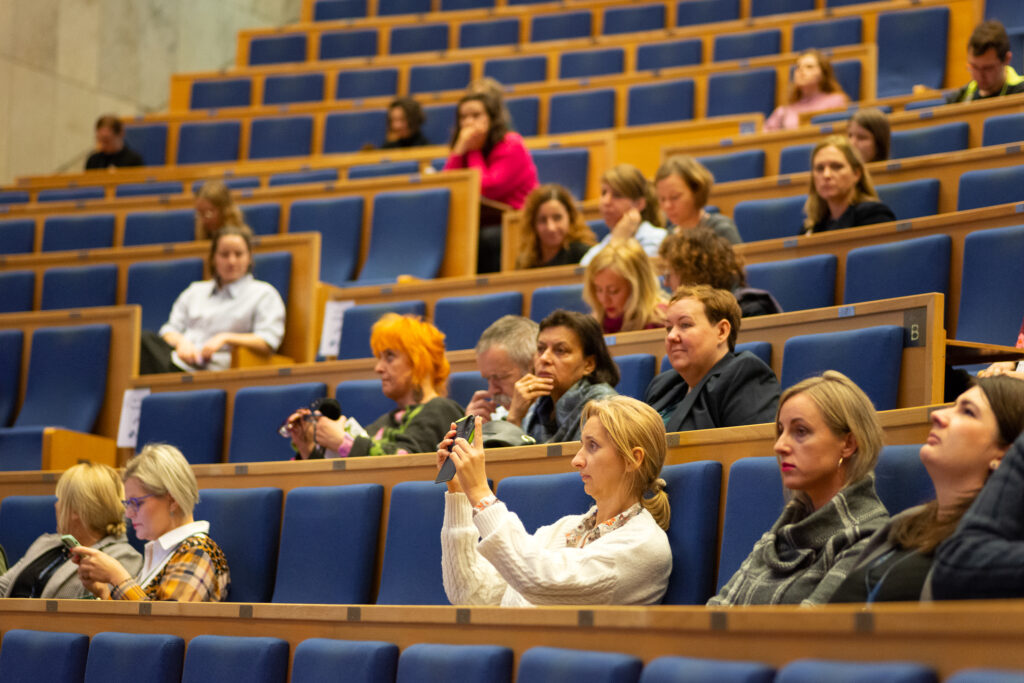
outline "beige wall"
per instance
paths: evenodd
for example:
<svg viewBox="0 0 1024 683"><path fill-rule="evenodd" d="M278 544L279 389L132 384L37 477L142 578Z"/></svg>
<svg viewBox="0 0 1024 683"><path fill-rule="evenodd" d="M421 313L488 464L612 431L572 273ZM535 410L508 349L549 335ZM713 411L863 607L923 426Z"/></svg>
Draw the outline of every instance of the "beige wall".
<svg viewBox="0 0 1024 683"><path fill-rule="evenodd" d="M127 117L166 108L170 73L223 68L233 65L237 31L244 27L281 25L298 20L300 0L0 0L0 184L7 184L20 175L52 173L81 167L92 146L92 126L98 114L112 111Z"/></svg>

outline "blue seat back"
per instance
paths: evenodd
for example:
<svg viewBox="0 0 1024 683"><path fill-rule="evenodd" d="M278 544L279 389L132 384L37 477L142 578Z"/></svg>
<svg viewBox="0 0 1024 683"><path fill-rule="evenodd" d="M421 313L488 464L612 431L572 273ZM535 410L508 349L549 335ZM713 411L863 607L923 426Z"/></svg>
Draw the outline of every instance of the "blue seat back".
<svg viewBox="0 0 1024 683"><path fill-rule="evenodd" d="M180 683L186 642L181 637L163 634L100 632L94 635L89 645L84 678L85 683L132 683L143 680L155 683Z"/></svg>
<svg viewBox="0 0 1024 683"><path fill-rule="evenodd" d="M767 117L775 107L776 75L775 69L747 69L739 71L711 75L708 80L708 99L706 116L710 117L749 113L762 113Z"/></svg>
<svg viewBox="0 0 1024 683"><path fill-rule="evenodd" d="M445 335L445 350L471 349L475 347L480 336L489 325L504 315L521 315L523 308L522 293L515 291L509 291L490 294L442 298L436 301L433 318L436 325Z"/></svg>
<svg viewBox="0 0 1024 683"><path fill-rule="evenodd" d="M773 683L776 671L770 666L755 662L704 659L687 657L665 656L653 660L645 666L640 678L640 683L674 683L678 681L686 681L690 683Z"/></svg>
<svg viewBox="0 0 1024 683"><path fill-rule="evenodd" d="M229 680L244 680L248 683L280 683L286 680L288 667L288 642L277 638L206 635L198 635L190 640L185 656L182 683L194 683Z"/></svg>
<svg viewBox="0 0 1024 683"><path fill-rule="evenodd" d="M666 22L665 5L661 3L620 7L610 7L605 9L602 30L603 35L610 35L660 30L666 29Z"/></svg>
<svg viewBox="0 0 1024 683"><path fill-rule="evenodd" d="M469 48L505 45L514 45L518 43L519 31L519 18L505 18L494 20L462 23L459 30L459 47L463 49Z"/></svg>
<svg viewBox="0 0 1024 683"><path fill-rule="evenodd" d="M363 111L337 112L327 115L325 126L323 153L331 154L360 151L367 144L378 148L383 142L387 127L387 116L385 110L367 110Z"/></svg>
<svg viewBox="0 0 1024 683"><path fill-rule="evenodd" d="M449 145L456 116L456 104L444 104L424 107L424 111L426 119L421 130L431 144L436 145ZM441 159L441 168L445 160Z"/></svg>
<svg viewBox="0 0 1024 683"><path fill-rule="evenodd" d="M0 649L0 678L6 681L60 681L70 683L83 680L90 638L83 634L13 629L5 632Z"/></svg>
<svg viewBox="0 0 1024 683"><path fill-rule="evenodd" d="M324 73L305 73L303 74L281 75L268 75L264 81L263 104L270 105L320 101L324 99Z"/></svg>
<svg viewBox="0 0 1024 683"><path fill-rule="evenodd" d="M192 83L190 102L190 108L194 110L199 109L212 109L250 106L252 102L252 86L250 78L236 78L221 80L197 80Z"/></svg>
<svg viewBox="0 0 1024 683"><path fill-rule="evenodd" d="M177 447L191 464L214 464L222 461L226 400L226 392L222 389L203 389L191 391L170 391L153 393L143 398L140 409L136 451L140 451L147 443L168 443Z"/></svg>
<svg viewBox="0 0 1024 683"><path fill-rule="evenodd" d="M792 145L782 149L780 153L779 168L779 175L783 175L807 172L811 170L811 156L816 143L808 143L804 144Z"/></svg>
<svg viewBox="0 0 1024 683"><path fill-rule="evenodd" d="M0 191L0 205L19 204L28 203L30 198L29 192L24 191L14 191L8 190L6 191Z"/></svg>
<svg viewBox="0 0 1024 683"><path fill-rule="evenodd" d="M395 96L397 92L398 70L394 68L343 70L339 71L336 81L336 99L358 99L372 97Z"/></svg>
<svg viewBox="0 0 1024 683"><path fill-rule="evenodd" d="M694 83L690 78L655 83L634 85L628 89L628 104L627 125L631 126L691 120L694 113Z"/></svg>
<svg viewBox="0 0 1024 683"><path fill-rule="evenodd" d="M356 305L344 311L342 318L342 328L338 359L372 358L373 354L370 344L372 326L385 314L391 312L403 315L425 316L426 305L422 300Z"/></svg>
<svg viewBox="0 0 1024 683"><path fill-rule="evenodd" d="M748 265L746 269L748 282L751 287L767 290L772 293L786 311L793 311L827 307L835 304L835 290L837 259L833 254L824 254L793 259Z"/></svg>
<svg viewBox="0 0 1024 683"><path fill-rule="evenodd" d="M273 187L290 185L319 183L332 184L338 179L338 170L331 168L323 169L307 170L295 172L288 172L272 174L268 180L268 187Z"/></svg>
<svg viewBox="0 0 1024 683"><path fill-rule="evenodd" d="M924 178L920 179L882 185L876 185L876 190L882 202L889 206L899 220L908 220L914 218L939 214L938 207L940 181L935 178Z"/></svg>
<svg viewBox="0 0 1024 683"><path fill-rule="evenodd" d="M514 476L506 477L498 483L497 494L510 510L517 515L528 533L533 534L540 527L552 524L564 517L572 515L585 515L594 504L593 499L585 492L581 477L577 471L563 473Z"/></svg>
<svg viewBox="0 0 1024 683"><path fill-rule="evenodd" d="M729 468L718 573L718 589L722 587L738 569L753 547L780 514L784 505L783 489L777 461L774 456L739 458Z"/></svg>
<svg viewBox="0 0 1024 683"><path fill-rule="evenodd" d="M589 172L589 150L582 148L573 148L553 147L548 149L537 149L531 150L531 156L537 169L538 179L541 184L550 183L559 183L568 189L574 198L581 200L586 199L587 180Z"/></svg>
<svg viewBox="0 0 1024 683"><path fill-rule="evenodd" d="M740 0L680 0L676 5L676 20L677 26L687 26L699 24L729 21L739 19L740 15Z"/></svg>
<svg viewBox="0 0 1024 683"><path fill-rule="evenodd" d="M833 67L836 78L842 89L847 95L851 101L855 102L861 99L861 81L862 65L860 59L852 59L850 60L838 60L833 63Z"/></svg>
<svg viewBox="0 0 1024 683"><path fill-rule="evenodd" d="M463 89L470 83L471 71L470 62L449 62L440 64L416 65L410 67L409 74L409 94L426 93Z"/></svg>
<svg viewBox="0 0 1024 683"><path fill-rule="evenodd" d="M957 200L957 210L961 211L988 206L1020 201L1024 198L1024 165L999 168L971 170L962 173L959 180Z"/></svg>
<svg viewBox="0 0 1024 683"><path fill-rule="evenodd" d="M744 242L753 242L762 240L796 236L803 232L802 224L804 219L803 207L806 200L804 195L772 199L740 201L734 206L733 219Z"/></svg>
<svg viewBox="0 0 1024 683"><path fill-rule="evenodd" d="M511 85L521 83L545 81L547 77L547 58L540 55L491 59L484 63L484 75L495 79L505 85Z"/></svg>
<svg viewBox="0 0 1024 683"><path fill-rule="evenodd" d="M948 293L950 264L951 238L943 233L919 238L862 247L850 250L847 256L844 300L846 304L931 292Z"/></svg>
<svg viewBox="0 0 1024 683"><path fill-rule="evenodd" d="M76 201L95 199L103 199L105 196L105 189L101 186L87 186L83 187L77 187L46 189L40 190L37 194L37 202Z"/></svg>
<svg viewBox="0 0 1024 683"><path fill-rule="evenodd" d="M292 680L298 683L308 681L328 681L336 678L339 672L344 672L346 681L353 683L375 683L395 680L399 651L395 644L378 641L351 641L320 638L311 638L302 641L295 647L292 668Z"/></svg>
<svg viewBox="0 0 1024 683"><path fill-rule="evenodd" d="M179 139L177 153L177 164L207 163L225 161L236 161L240 159L240 145L241 125L240 121L220 121L205 123L200 122L190 123L182 123L179 130Z"/></svg>
<svg viewBox="0 0 1024 683"><path fill-rule="evenodd" d="M531 21L530 34L531 42L559 40L588 37L592 35L592 14L590 10L585 10L555 14L534 16Z"/></svg>
<svg viewBox="0 0 1024 683"><path fill-rule="evenodd" d="M274 36L258 37L251 39L249 46L249 66L306 61L307 53L307 39L305 34L298 33Z"/></svg>
<svg viewBox="0 0 1024 683"><path fill-rule="evenodd" d="M969 668L958 671L949 677L945 679L945 683L1020 683L1024 678L1024 674L1018 671L978 668Z"/></svg>
<svg viewBox="0 0 1024 683"><path fill-rule="evenodd" d="M392 486L380 584L376 604L435 605L447 605L449 602L442 586L440 530L443 519L445 488L431 481L402 481Z"/></svg>
<svg viewBox="0 0 1024 683"><path fill-rule="evenodd" d="M364 165L355 165L350 167L348 171L348 179L352 180L357 179L401 175L414 175L419 173L419 162L412 160L406 161L398 161Z"/></svg>
<svg viewBox="0 0 1024 683"><path fill-rule="evenodd" d="M620 370L620 380L616 387L617 393L643 400L646 389L655 374L656 361L653 355L644 353L630 354L615 357L614 361Z"/></svg>
<svg viewBox="0 0 1024 683"><path fill-rule="evenodd" d="M697 160L711 172L715 182L719 183L758 178L764 177L765 168L765 151L760 149L752 149L718 155L697 157Z"/></svg>
<svg viewBox="0 0 1024 683"><path fill-rule="evenodd" d="M280 219L281 209L277 202L257 204L248 204L240 206L245 220L255 235L265 235L278 234L280 230Z"/></svg>
<svg viewBox="0 0 1024 683"><path fill-rule="evenodd" d="M450 190L445 187L427 190L380 192L374 197L371 237L368 255L356 281L368 284L395 281L399 275L407 274L424 280L439 277L447 243L449 218ZM405 255L414 253L418 256L410 261ZM394 247L399 244L403 245L401 250ZM409 219L417 216L415 222Z"/></svg>
<svg viewBox="0 0 1024 683"><path fill-rule="evenodd" d="M320 60L343 59L361 57L372 57L378 55L378 29L369 29L357 30L349 29L341 31L322 33L320 37ZM322 0L316 4L318 9L323 4Z"/></svg>
<svg viewBox="0 0 1024 683"><path fill-rule="evenodd" d="M13 219L0 221L0 254L8 254L29 253L34 252L35 219Z"/></svg>
<svg viewBox="0 0 1024 683"><path fill-rule="evenodd" d="M858 16L803 23L794 25L792 31L792 52L802 52L811 48L823 49L833 47L861 44L862 40L862 18Z"/></svg>
<svg viewBox="0 0 1024 683"><path fill-rule="evenodd" d="M25 312L33 310L35 282L35 272L30 270L25 271L6 271L0 272L0 289L4 294L0 299L0 313Z"/></svg>
<svg viewBox="0 0 1024 683"><path fill-rule="evenodd" d="M714 593L717 540L722 472L721 463L712 461L700 461L663 467L661 476L666 482L665 490L669 498L671 513L670 525L667 532L672 550L673 564L667 590L662 602L666 604L684 604L703 605Z"/></svg>
<svg viewBox="0 0 1024 683"><path fill-rule="evenodd" d="M815 0L751 0L751 16L754 17L785 13L808 11L816 10Z"/></svg>
<svg viewBox="0 0 1024 683"><path fill-rule="evenodd" d="M0 428L4 428L9 425L13 417L19 390L21 364L24 335L21 329L6 329L0 331ZM4 287L4 281L0 276L0 288Z"/></svg>
<svg viewBox="0 0 1024 683"><path fill-rule="evenodd" d="M364 199L360 196L328 198L293 201L290 207L288 219L288 232L305 232L316 231L321 233L320 281L337 286L341 286L353 279L361 242L364 206Z"/></svg>
<svg viewBox="0 0 1024 683"><path fill-rule="evenodd" d="M524 651L520 658L517 679L518 683L636 683L639 679L643 662L636 656L613 652L598 652L546 647L534 647Z"/></svg>
<svg viewBox="0 0 1024 683"><path fill-rule="evenodd" d="M511 683L513 664L513 653L509 648L492 645L461 645L417 643L404 649L399 657L396 683L425 683L429 681L447 681L458 680L464 683Z"/></svg>
<svg viewBox="0 0 1024 683"><path fill-rule="evenodd" d="M758 341L741 343L736 345L735 352L740 353L744 351L748 351L757 357L770 367L772 363L771 359L772 349L772 345L770 342Z"/></svg>
<svg viewBox="0 0 1024 683"><path fill-rule="evenodd" d="M931 126L893 131L891 138L890 157L894 159L964 150L968 148L968 140L969 128L965 121L959 121Z"/></svg>
<svg viewBox="0 0 1024 683"><path fill-rule="evenodd" d="M990 116L983 123L983 136L982 145L986 146L1013 143L1024 140L1024 113L1007 114Z"/></svg>
<svg viewBox="0 0 1024 683"><path fill-rule="evenodd" d="M253 462L289 460L295 455L289 440L276 435L277 429L292 412L301 407L308 407L313 400L326 396L326 386L322 381L298 384L277 386L251 386L241 388L236 392L228 458L228 462Z"/></svg>
<svg viewBox="0 0 1024 683"><path fill-rule="evenodd" d="M251 122L251 137L248 159L259 159L309 155L311 151L313 120L312 116L300 116L273 118L257 118Z"/></svg>
<svg viewBox="0 0 1024 683"><path fill-rule="evenodd" d="M589 308L582 298L583 284L573 284L571 285L558 285L539 287L535 288L530 298L530 318L538 322L557 309L563 309L585 313L589 313Z"/></svg>
<svg viewBox="0 0 1024 683"><path fill-rule="evenodd" d="M964 241L963 272L955 339L1000 344L1012 344L1018 333L1023 311L1018 304L1024 296L1017 270L1024 257L1024 225L976 231L967 235Z"/></svg>
<svg viewBox="0 0 1024 683"><path fill-rule="evenodd" d="M279 252L268 252L253 254L253 274L255 278L269 283L275 287L284 302L289 300L291 274L292 268L292 256L290 252L283 251Z"/></svg>
<svg viewBox="0 0 1024 683"><path fill-rule="evenodd" d="M125 141L127 145L138 152L143 159L146 165L154 166L166 164L167 123L157 123L145 125L128 125L124 127Z"/></svg>
<svg viewBox="0 0 1024 683"><path fill-rule="evenodd" d="M552 95L549 102L550 112L547 134L552 135L591 130L613 128L615 124L615 90L609 88Z"/></svg>
<svg viewBox="0 0 1024 683"><path fill-rule="evenodd" d="M228 599L233 602L270 602L273 591L279 534L281 529L282 490L271 487L228 489L202 489L195 509L194 518L209 521L211 532L224 554L230 569L230 585Z"/></svg>
<svg viewBox="0 0 1024 683"><path fill-rule="evenodd" d="M357 420L363 427L367 427L380 417L396 408L396 404L382 393L382 384L380 379L366 379L362 380L349 380L339 383L336 387L335 397L341 406L342 414Z"/></svg>
<svg viewBox="0 0 1024 683"><path fill-rule="evenodd" d="M898 407L899 385L903 346L903 328L895 325L883 325L859 329L790 337L785 343L780 384L785 389L808 377L816 376L827 370L836 370L844 374L860 387L871 400L876 410L890 410Z"/></svg>
<svg viewBox="0 0 1024 683"><path fill-rule="evenodd" d="M890 445L883 448L875 469L875 484L877 493L891 516L911 507L925 503L935 498L934 484L919 457L920 443L909 445Z"/></svg>
<svg viewBox="0 0 1024 683"><path fill-rule="evenodd" d="M780 669L775 679L776 683L810 683L820 681L828 681L832 683L858 683L862 681L886 681L886 683L938 683L938 679L933 669L922 664L907 662L848 662L808 659L799 659L791 662Z"/></svg>
<svg viewBox="0 0 1024 683"><path fill-rule="evenodd" d="M193 241L195 237L195 213L189 209L158 212L134 212L126 214L124 228L123 246L129 246Z"/></svg>
<svg viewBox="0 0 1024 683"><path fill-rule="evenodd" d="M449 49L448 35L450 30L446 24L431 24L427 25L397 26L392 28L390 36L390 54L404 54L422 52L444 51Z"/></svg>
<svg viewBox="0 0 1024 683"><path fill-rule="evenodd" d="M378 15L383 16L388 16L402 14L417 14L430 12L432 9L431 0L389 0L387 3L381 3L378 7Z"/></svg>
<svg viewBox="0 0 1024 683"><path fill-rule="evenodd" d="M343 486L298 487L289 491L286 500L273 602L284 603L365 604L371 601L384 487L379 484L352 484ZM330 529L331 543L310 543L311 539L323 534L326 529ZM346 552L338 553L338 548L344 548ZM311 576L317 577L317 581L310 581Z"/></svg>
<svg viewBox="0 0 1024 683"><path fill-rule="evenodd" d="M781 44L781 29L767 29L759 31L751 31L740 33L719 35L715 37L713 45L713 61L724 61L746 59L761 56L779 54Z"/></svg>
<svg viewBox="0 0 1024 683"><path fill-rule="evenodd" d="M453 11L469 9L492 8L496 6L496 0L441 0L440 6L440 10L444 12L449 11Z"/></svg>
<svg viewBox="0 0 1024 683"><path fill-rule="evenodd" d="M315 0L313 6L313 21L328 21L336 19L361 18L367 16L367 0Z"/></svg>
<svg viewBox="0 0 1024 683"><path fill-rule="evenodd" d="M115 191L115 196L119 198L128 197L163 195L180 195L184 190L182 182L174 181L167 181L165 182L153 182L133 183L118 185Z"/></svg>
<svg viewBox="0 0 1024 683"><path fill-rule="evenodd" d="M33 541L41 534L56 532L56 520L54 506L57 499L55 495L10 495L0 501L0 544L6 552L9 563L13 565L18 559L22 558Z"/></svg>
<svg viewBox="0 0 1024 683"><path fill-rule="evenodd" d="M40 309L46 310L109 306L116 305L117 266L113 264L100 264L91 266L69 267L53 267L44 271Z"/></svg>
<svg viewBox="0 0 1024 683"><path fill-rule="evenodd" d="M928 88L941 89L945 82L945 73L949 16L949 7L935 7L902 11L885 12L878 14L876 42L878 47L877 97L882 98L911 93L915 85L923 85Z"/></svg>
<svg viewBox="0 0 1024 683"><path fill-rule="evenodd" d="M109 248L113 246L114 228L114 216L110 214L100 214L96 215L72 216L52 216L45 219L42 246L43 252L102 248Z"/></svg>
<svg viewBox="0 0 1024 683"><path fill-rule="evenodd" d="M622 73L624 68L624 48L615 47L592 50L585 50L561 53L559 60L559 79L585 78L593 76Z"/></svg>
<svg viewBox="0 0 1024 683"><path fill-rule="evenodd" d="M142 261L130 264L127 271L126 297L125 304L139 304L142 309L141 329L156 332L168 320L174 301L191 283L203 279L203 261L200 257L160 261Z"/></svg>
<svg viewBox="0 0 1024 683"><path fill-rule="evenodd" d="M653 70L684 66L692 66L700 64L702 60L702 44L700 38L691 38L658 43L637 45L636 58L636 71Z"/></svg>
<svg viewBox="0 0 1024 683"><path fill-rule="evenodd" d="M449 375L447 384L448 388L448 397L457 402L460 406L467 407L472 398L472 395L477 391L487 389L488 385L487 381L476 371L465 371L461 372L454 372Z"/></svg>

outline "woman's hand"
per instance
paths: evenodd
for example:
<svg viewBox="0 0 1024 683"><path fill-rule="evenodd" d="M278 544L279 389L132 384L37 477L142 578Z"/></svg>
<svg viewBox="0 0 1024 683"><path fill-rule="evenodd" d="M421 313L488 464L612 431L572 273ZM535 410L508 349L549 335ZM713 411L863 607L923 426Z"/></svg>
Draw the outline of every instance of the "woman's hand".
<svg viewBox="0 0 1024 683"><path fill-rule="evenodd" d="M990 377L1013 372L1015 369L1017 364L1012 361L993 362L989 367L983 369L977 373L977 377Z"/></svg>
<svg viewBox="0 0 1024 683"><path fill-rule="evenodd" d="M117 585L132 577L117 560L103 552L87 546L78 546L71 549L71 560L78 565L78 575L83 585L92 593L102 599L109 599L110 594L109 585Z"/></svg>
<svg viewBox="0 0 1024 683"><path fill-rule="evenodd" d="M611 229L612 237L618 239L628 239L634 237L643 219L640 211L635 208L629 208L623 215L615 226Z"/></svg>
<svg viewBox="0 0 1024 683"><path fill-rule="evenodd" d="M189 365L198 366L202 364L201 355L189 340L182 336L175 346L175 350L180 359Z"/></svg>
<svg viewBox="0 0 1024 683"><path fill-rule="evenodd" d="M218 333L205 342L198 353L201 358L203 363L209 362L214 354L223 347L229 344L229 334L225 333Z"/></svg>
<svg viewBox="0 0 1024 683"><path fill-rule="evenodd" d="M305 408L300 408L289 416L286 423L292 443L300 458L304 460L309 458L314 444L313 431L313 422L306 417L311 414L309 410Z"/></svg>
<svg viewBox="0 0 1024 683"><path fill-rule="evenodd" d="M453 149L453 153L458 154L464 154L468 152L482 149L487 137L488 129L486 124L482 122L478 122L473 124L461 127L459 136Z"/></svg>
<svg viewBox="0 0 1024 683"><path fill-rule="evenodd" d="M339 449L344 442L345 436L344 425L347 420L346 416L342 415L336 421L318 414L315 424L315 436L317 444L324 447L327 451L332 453L337 454Z"/></svg>
<svg viewBox="0 0 1024 683"><path fill-rule="evenodd" d="M456 427L455 423L451 423L450 429L442 440L438 445L436 466L439 473L445 461L450 457L450 450L453 444L456 433ZM447 482L448 492L453 493L457 493L462 491L458 478L459 477L455 477Z"/></svg>
<svg viewBox="0 0 1024 683"><path fill-rule="evenodd" d="M450 450L450 456L454 462L459 483L472 505L476 505L480 500L492 494L487 482L485 467L485 456L483 446L483 423L480 417L475 417L475 429L474 440L471 444L461 437L456 439Z"/></svg>
<svg viewBox="0 0 1024 683"><path fill-rule="evenodd" d="M554 387L554 379L538 377L532 374L526 374L515 383L507 421L520 426L530 407L537 398L550 395Z"/></svg>

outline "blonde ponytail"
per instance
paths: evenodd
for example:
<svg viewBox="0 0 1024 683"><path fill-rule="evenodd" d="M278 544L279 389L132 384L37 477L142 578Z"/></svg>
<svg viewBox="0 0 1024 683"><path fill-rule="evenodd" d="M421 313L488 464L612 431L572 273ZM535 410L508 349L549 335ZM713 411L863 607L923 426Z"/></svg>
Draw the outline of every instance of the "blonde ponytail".
<svg viewBox="0 0 1024 683"><path fill-rule="evenodd" d="M664 489L667 485L664 479L658 477L652 484L650 490L651 495L642 497L641 504L652 516L661 529L668 531L671 519L671 511L668 497Z"/></svg>

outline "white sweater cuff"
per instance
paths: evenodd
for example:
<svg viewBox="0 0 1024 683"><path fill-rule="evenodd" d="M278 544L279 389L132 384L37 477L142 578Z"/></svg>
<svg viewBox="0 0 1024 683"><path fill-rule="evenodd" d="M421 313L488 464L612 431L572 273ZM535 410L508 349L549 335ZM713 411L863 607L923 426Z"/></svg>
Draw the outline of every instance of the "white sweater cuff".
<svg viewBox="0 0 1024 683"><path fill-rule="evenodd" d="M473 510L468 498L465 494L460 492L456 493L445 492L445 499L444 524L447 528L473 527Z"/></svg>
<svg viewBox="0 0 1024 683"><path fill-rule="evenodd" d="M507 508L504 503L499 500L480 511L479 511L471 518L480 534L481 538L486 538L491 534L497 531L508 512Z"/></svg>

